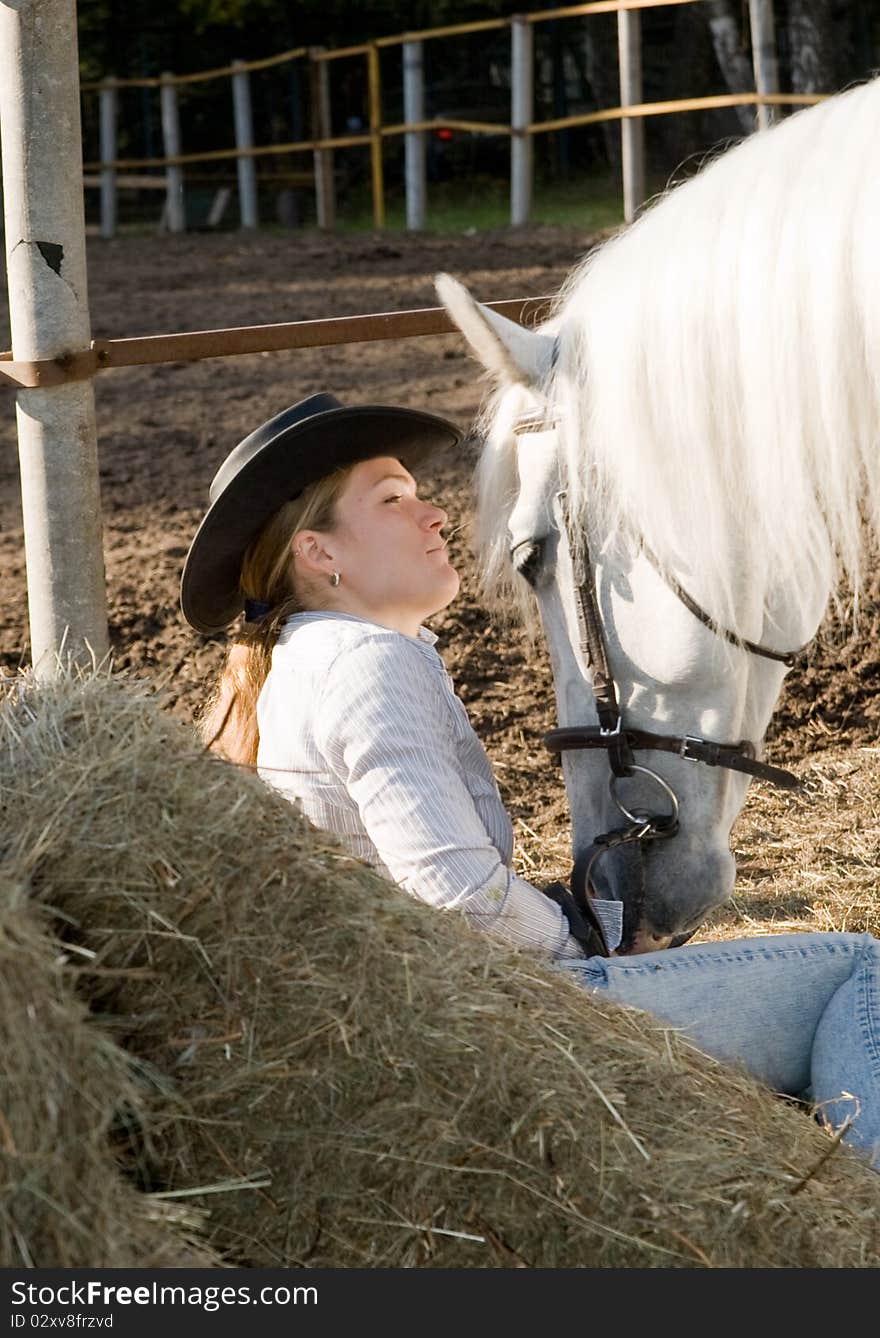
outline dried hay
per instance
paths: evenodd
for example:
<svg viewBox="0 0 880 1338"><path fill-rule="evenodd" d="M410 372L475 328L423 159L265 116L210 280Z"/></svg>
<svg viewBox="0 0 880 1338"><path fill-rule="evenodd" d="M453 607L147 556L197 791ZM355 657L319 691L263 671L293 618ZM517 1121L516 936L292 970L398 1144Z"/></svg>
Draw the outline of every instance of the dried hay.
<svg viewBox="0 0 880 1338"><path fill-rule="evenodd" d="M140 1098L131 1060L104 1033L71 991L69 956L43 934L22 884L0 880L0 1049L4 1058L0 1086L0 1260L4 1266L109 1267L204 1265L212 1262L209 1250L197 1247L174 1229L187 1223L178 1209L138 1193L121 1175L111 1140L127 1139L124 1121L137 1123Z"/></svg>
<svg viewBox="0 0 880 1338"><path fill-rule="evenodd" d="M870 932L880 937L880 898L877 893L880 858L880 750L874 746L815 753L795 768L805 783L804 793L791 793L758 786L750 793L747 806L734 835L738 872L735 896L700 934L701 939L715 939L769 932L813 931Z"/></svg>
<svg viewBox="0 0 880 1338"><path fill-rule="evenodd" d="M352 860L252 776L201 754L186 731L133 689L95 680L32 690L8 705L0 732L0 795L6 808L4 864L10 875L26 881L69 942L96 955L81 989L133 1056L166 1079L149 1093L150 1187L205 1210L204 1238L231 1263L256 1266L860 1266L877 1264L880 1180L801 1112L704 1056L649 1016L615 1007L419 904Z"/></svg>

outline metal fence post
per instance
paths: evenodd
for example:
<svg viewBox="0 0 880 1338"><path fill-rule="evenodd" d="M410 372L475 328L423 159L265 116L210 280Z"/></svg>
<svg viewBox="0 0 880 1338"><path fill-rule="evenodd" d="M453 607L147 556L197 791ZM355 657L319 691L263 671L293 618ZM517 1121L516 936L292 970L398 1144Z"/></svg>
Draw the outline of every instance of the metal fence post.
<svg viewBox="0 0 880 1338"><path fill-rule="evenodd" d="M407 228L416 232L425 228L426 215L426 154L425 135L422 130L405 133L405 168ZM423 56L423 45L421 41L408 41L403 44L404 121L408 124L421 123L425 117Z"/></svg>
<svg viewBox="0 0 880 1338"><path fill-rule="evenodd" d="M533 27L526 19L516 16L511 25L511 225L518 226L528 224L531 216L533 176L533 142L528 130L533 121L534 88Z"/></svg>
<svg viewBox="0 0 880 1338"><path fill-rule="evenodd" d="M180 156L181 146L177 91L172 75L166 72L161 76L160 97L162 130L165 158L172 158ZM186 230L186 219L184 193L183 170L181 164L168 164L165 168L167 196L167 225L170 232L182 232Z"/></svg>
<svg viewBox="0 0 880 1338"><path fill-rule="evenodd" d="M325 48L314 48L310 55L312 139L320 141L332 138L332 124L330 100L328 63L318 57ZM319 148L314 150L313 160L316 202L316 216L318 228L328 230L334 229L336 217L334 158L333 149Z"/></svg>
<svg viewBox="0 0 880 1338"><path fill-rule="evenodd" d="M88 315L76 15L75 0L40 0L30 4L0 4L0 113L8 280L13 358L27 361L57 358L89 347L91 335ZM93 386L89 380L18 392L17 411L32 657L38 677L53 678L68 661L85 665L105 657L108 643Z"/></svg>
<svg viewBox="0 0 880 1338"><path fill-rule="evenodd" d="M775 33L773 0L749 0L749 9L756 91L764 96L779 93L779 80ZM758 106L757 113L758 130L764 130L773 125L778 118L778 110L773 106Z"/></svg>
<svg viewBox="0 0 880 1338"><path fill-rule="evenodd" d="M99 92L100 148L101 169L100 174L100 232L102 237L108 239L115 236L117 223L117 172L113 164L117 157L117 119L118 95L114 78L103 79Z"/></svg>
<svg viewBox="0 0 880 1338"><path fill-rule="evenodd" d="M247 69L238 68L246 63L235 59L232 63L235 72L231 75L236 149L249 150L253 148L253 130L249 75ZM253 157L241 154L236 158L238 186L240 227L254 229L258 227L258 211L256 170Z"/></svg>
<svg viewBox="0 0 880 1338"><path fill-rule="evenodd" d="M378 229L384 228L385 223L384 179L383 168L383 149L381 133L381 77L379 51L375 44L370 44L367 52L371 149L372 186L374 225Z"/></svg>
<svg viewBox="0 0 880 1338"><path fill-rule="evenodd" d="M627 224L634 220L646 197L645 175L644 122L642 118L622 117L621 123L622 170L624 201L624 216ZM640 105L643 99L641 32L641 17L637 11L619 10L618 15L618 39L621 107Z"/></svg>

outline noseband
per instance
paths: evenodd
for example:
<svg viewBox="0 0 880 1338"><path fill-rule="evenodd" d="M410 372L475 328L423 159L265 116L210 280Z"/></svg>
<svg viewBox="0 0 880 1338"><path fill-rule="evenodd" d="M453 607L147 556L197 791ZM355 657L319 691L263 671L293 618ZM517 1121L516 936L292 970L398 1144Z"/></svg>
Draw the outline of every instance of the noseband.
<svg viewBox="0 0 880 1338"><path fill-rule="evenodd" d="M571 892L580 909L587 904L593 870L599 858L609 850L633 842L641 849L643 843L675 836L679 827L679 801L672 787L651 768L635 763L635 751L661 751L674 754L685 760L739 772L789 790L801 789L801 781L790 771L759 761L753 742L718 743L693 734L674 736L625 727L615 682L610 669L605 635L596 594L593 562L585 535L573 525L564 491L557 494L562 507L562 520L572 561L579 646L583 664L591 671L591 685L598 721L596 726L564 726L545 733L544 746L553 754L589 749L606 750L611 771L609 782L611 797L628 824L600 835L576 859L571 877ZM806 647L793 652L780 652L740 637L717 623L677 582L666 576L654 554L645 547L645 555L681 603L714 634L749 653L791 666ZM617 793L619 781L639 774L653 781L669 802L669 811L660 814L628 809ZM631 947L640 921L644 896L644 868L642 864L641 888L627 917L621 949ZM551 425L542 414L521 417L515 428L516 433L546 431ZM673 941L675 947L692 935L686 933Z"/></svg>

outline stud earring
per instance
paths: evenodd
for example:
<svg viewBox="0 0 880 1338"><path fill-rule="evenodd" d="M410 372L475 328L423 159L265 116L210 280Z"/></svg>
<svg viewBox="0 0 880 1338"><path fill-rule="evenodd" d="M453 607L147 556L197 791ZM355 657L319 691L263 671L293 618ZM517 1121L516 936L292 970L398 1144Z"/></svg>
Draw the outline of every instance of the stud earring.
<svg viewBox="0 0 880 1338"><path fill-rule="evenodd" d="M339 586L340 582L340 575L337 571L333 571L330 575L329 580L331 586L335 588Z"/></svg>

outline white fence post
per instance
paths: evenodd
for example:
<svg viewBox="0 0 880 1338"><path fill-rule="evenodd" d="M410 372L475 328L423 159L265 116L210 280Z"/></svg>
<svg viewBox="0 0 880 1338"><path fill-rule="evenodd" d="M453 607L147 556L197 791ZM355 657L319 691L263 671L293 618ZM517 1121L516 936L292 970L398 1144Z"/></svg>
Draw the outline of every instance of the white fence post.
<svg viewBox="0 0 880 1338"><path fill-rule="evenodd" d="M53 359L90 347L87 293L76 11L75 0L36 0L28 5L0 3L0 108L8 285L13 358L26 361ZM106 655L108 643L93 386L90 379L17 393L17 411L32 657L38 677L53 678L69 660L85 665Z"/></svg>
<svg viewBox="0 0 880 1338"><path fill-rule="evenodd" d="M102 81L99 93L100 149L101 168L100 173L100 228L101 236L108 239L115 236L117 223L117 177L116 168L110 165L117 159L117 118L118 96L114 78L108 78Z"/></svg>
<svg viewBox="0 0 880 1338"><path fill-rule="evenodd" d="M235 59L231 64L236 71L232 76L232 90L236 148L240 150L249 150L253 148L253 128L249 76L247 69L238 68L246 63ZM236 159L237 169L240 223L242 228L254 229L258 227L258 211L256 169L253 157L241 154Z"/></svg>
<svg viewBox="0 0 880 1338"><path fill-rule="evenodd" d="M332 124L330 103L328 62L316 58L324 48L316 48L312 50L310 67L311 81L312 139L324 140L332 137ZM317 226L322 229L331 230L335 227L336 210L333 149L320 148L314 150L313 162L315 185Z"/></svg>
<svg viewBox="0 0 880 1338"><path fill-rule="evenodd" d="M161 76L160 95L161 119L164 149L164 157L169 158L179 156L181 152L181 142L176 84L172 82L173 76L166 72ZM178 164L168 164L165 169L167 197L166 202L168 230L172 232L182 232L186 230L186 217L182 166Z"/></svg>
<svg viewBox="0 0 880 1338"><path fill-rule="evenodd" d="M515 226L526 225L530 220L532 203L533 141L527 130L533 119L534 90L533 26L523 18L517 17L512 20L511 31L511 224Z"/></svg>
<svg viewBox="0 0 880 1338"><path fill-rule="evenodd" d="M645 176L644 122L642 118L624 117L621 122L622 167L625 221L629 223L634 220L646 197ZM638 11L622 10L618 12L618 35L620 90L620 107L640 105L643 99L641 32L641 19Z"/></svg>
<svg viewBox="0 0 880 1338"><path fill-rule="evenodd" d="M779 81L775 34L773 0L749 0L750 20L756 91L764 96L779 93ZM767 129L778 120L778 109L773 106L759 106L757 110L757 124L759 130Z"/></svg>
<svg viewBox="0 0 880 1338"><path fill-rule="evenodd" d="M407 228L416 232L425 228L426 215L426 148L424 131L405 133L405 171ZM421 41L410 41L403 44L404 121L409 124L422 122L425 117L423 58L423 45Z"/></svg>

